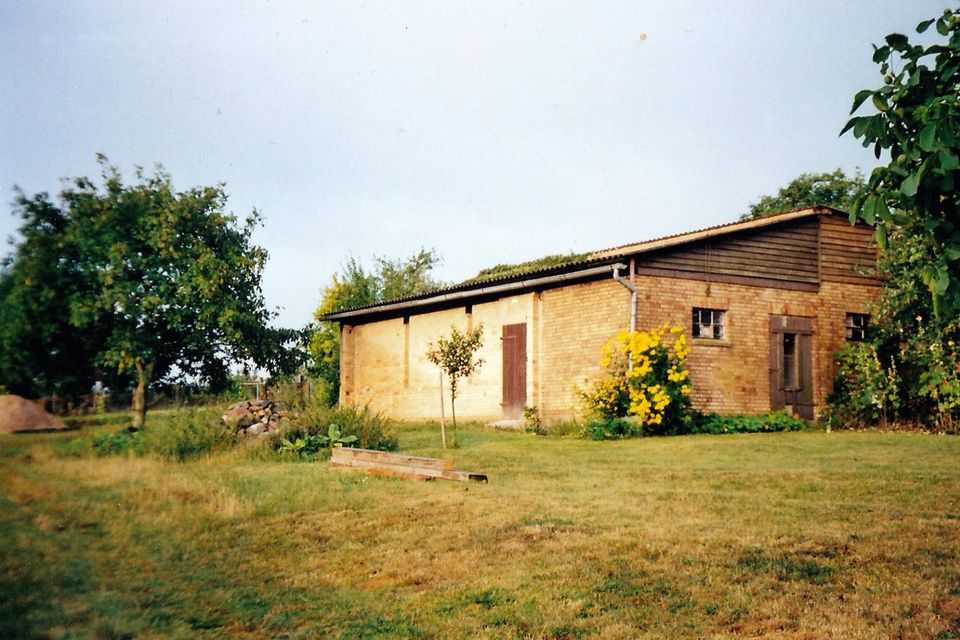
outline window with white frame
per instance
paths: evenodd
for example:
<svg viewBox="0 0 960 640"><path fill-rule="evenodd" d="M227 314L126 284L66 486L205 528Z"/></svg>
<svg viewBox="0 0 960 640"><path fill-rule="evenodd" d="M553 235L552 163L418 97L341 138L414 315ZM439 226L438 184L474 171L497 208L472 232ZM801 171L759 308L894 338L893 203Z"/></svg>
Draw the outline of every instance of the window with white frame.
<svg viewBox="0 0 960 640"><path fill-rule="evenodd" d="M725 326L726 314L724 310L700 308L693 308L692 313L692 337L696 338L721 340L726 338L726 328Z"/></svg>

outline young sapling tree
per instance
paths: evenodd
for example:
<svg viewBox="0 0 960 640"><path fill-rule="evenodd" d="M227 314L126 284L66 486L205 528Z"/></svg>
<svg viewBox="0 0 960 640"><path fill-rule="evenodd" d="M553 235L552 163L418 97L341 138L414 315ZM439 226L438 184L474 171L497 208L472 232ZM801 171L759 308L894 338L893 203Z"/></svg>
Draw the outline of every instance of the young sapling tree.
<svg viewBox="0 0 960 640"><path fill-rule="evenodd" d="M476 353L482 345L483 325L479 324L475 329L462 332L452 326L449 337L440 337L435 347L432 343L426 354L429 361L438 366L447 376L449 384L451 403L451 410L454 432L453 440L456 444L456 422L455 403L461 379L472 375L479 370L484 362L482 358L475 358ZM442 423L441 432L444 448L446 448L445 429ZM441 386L441 395L443 390Z"/></svg>

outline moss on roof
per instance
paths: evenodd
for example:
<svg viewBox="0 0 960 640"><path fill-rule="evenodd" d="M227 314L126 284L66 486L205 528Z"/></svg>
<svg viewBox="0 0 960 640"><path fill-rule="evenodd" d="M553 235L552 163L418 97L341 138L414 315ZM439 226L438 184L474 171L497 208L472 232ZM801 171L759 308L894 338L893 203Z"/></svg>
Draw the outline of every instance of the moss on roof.
<svg viewBox="0 0 960 640"><path fill-rule="evenodd" d="M512 264L501 264L481 270L475 277L465 280L462 284L477 283L493 279L497 279L564 265L584 260L592 255L591 253L572 253L551 255L529 261Z"/></svg>

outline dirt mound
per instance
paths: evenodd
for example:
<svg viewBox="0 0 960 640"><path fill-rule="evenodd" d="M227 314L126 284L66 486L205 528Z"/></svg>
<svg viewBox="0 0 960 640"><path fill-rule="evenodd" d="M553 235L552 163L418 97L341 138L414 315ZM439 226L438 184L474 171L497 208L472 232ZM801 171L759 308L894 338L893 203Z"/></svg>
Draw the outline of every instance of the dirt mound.
<svg viewBox="0 0 960 640"><path fill-rule="evenodd" d="M37 403L15 395L0 395L0 434L20 432L60 430L65 430L69 428L61 419L43 410Z"/></svg>

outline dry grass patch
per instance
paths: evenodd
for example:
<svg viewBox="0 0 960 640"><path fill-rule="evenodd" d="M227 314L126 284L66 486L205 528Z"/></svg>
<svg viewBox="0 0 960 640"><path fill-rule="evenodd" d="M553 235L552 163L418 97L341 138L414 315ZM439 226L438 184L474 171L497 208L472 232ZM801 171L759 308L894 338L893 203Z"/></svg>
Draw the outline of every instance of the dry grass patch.
<svg viewBox="0 0 960 640"><path fill-rule="evenodd" d="M678 438L601 443L464 429L455 463L490 475L490 485L408 481L337 473L320 464L254 460L242 449L183 464L148 458L64 458L53 455L58 439L0 440L0 494L2 635L179 637L508 638L684 638L688 637L847 638L960 638L960 487L960 440L910 434L800 433ZM401 431L401 449L420 455L441 455L433 429L409 427Z"/></svg>

